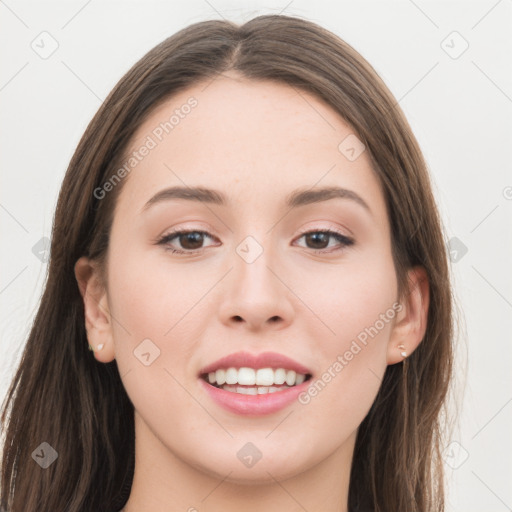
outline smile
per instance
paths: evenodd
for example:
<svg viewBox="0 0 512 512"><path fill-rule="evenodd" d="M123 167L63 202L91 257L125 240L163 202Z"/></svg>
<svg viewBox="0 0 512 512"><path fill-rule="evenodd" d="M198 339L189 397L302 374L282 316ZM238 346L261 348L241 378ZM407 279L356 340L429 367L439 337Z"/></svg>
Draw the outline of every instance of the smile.
<svg viewBox="0 0 512 512"><path fill-rule="evenodd" d="M226 369L221 369L201 375L202 379L215 387L229 392L250 395L273 393L282 391L301 384L312 377L310 374L302 374L290 369L280 368L275 369L271 368L262 368L256 369L248 367L239 368L231 367Z"/></svg>

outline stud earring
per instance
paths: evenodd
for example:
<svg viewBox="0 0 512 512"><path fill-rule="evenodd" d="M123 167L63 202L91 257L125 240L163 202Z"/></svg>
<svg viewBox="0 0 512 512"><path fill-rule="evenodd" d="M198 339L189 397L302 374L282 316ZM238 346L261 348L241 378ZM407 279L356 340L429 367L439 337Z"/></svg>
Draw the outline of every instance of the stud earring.
<svg viewBox="0 0 512 512"><path fill-rule="evenodd" d="M89 350L94 351L92 352L101 351L103 349L104 345L105 344L99 344L96 349L97 350L94 350L94 346L93 348L89 343Z"/></svg>
<svg viewBox="0 0 512 512"><path fill-rule="evenodd" d="M407 357L407 352L405 350L405 346L402 344L397 347L400 351L401 349L400 355L405 358Z"/></svg>

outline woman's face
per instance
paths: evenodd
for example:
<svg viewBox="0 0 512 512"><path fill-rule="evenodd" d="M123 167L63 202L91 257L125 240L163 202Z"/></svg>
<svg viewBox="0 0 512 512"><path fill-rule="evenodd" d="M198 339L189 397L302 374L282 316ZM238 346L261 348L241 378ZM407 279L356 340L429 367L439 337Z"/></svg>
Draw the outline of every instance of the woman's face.
<svg viewBox="0 0 512 512"><path fill-rule="evenodd" d="M253 482L287 478L309 469L333 454L344 458L352 449L357 429L374 401L387 365L393 327L398 314L397 283L390 245L390 230L383 194L366 151L343 119L314 96L279 83L249 81L226 75L184 91L158 107L143 124L132 141L124 173L118 175L126 182L118 199L110 238L106 303L111 316L112 349L123 383L136 411L137 442L154 451L155 460L165 454L207 474L232 481ZM209 387L200 375L201 370L223 357L240 352L256 356L267 351L285 356L306 368L312 377L299 388L249 396ZM174 186L188 190L189 199L161 193ZM329 186L350 191L318 197L312 195ZM289 369L294 364L265 360L260 366ZM197 200L192 197L195 187L216 191ZM157 242L177 229L193 233L184 235ZM97 194L109 194L119 180L114 179ZM219 365L219 369L244 367L244 362ZM251 378L251 372L234 373L236 379Z"/></svg>

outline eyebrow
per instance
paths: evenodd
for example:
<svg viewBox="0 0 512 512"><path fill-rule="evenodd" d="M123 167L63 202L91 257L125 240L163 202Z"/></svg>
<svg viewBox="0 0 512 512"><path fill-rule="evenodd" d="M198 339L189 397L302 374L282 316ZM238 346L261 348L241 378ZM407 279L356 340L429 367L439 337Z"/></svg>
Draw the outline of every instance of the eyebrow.
<svg viewBox="0 0 512 512"><path fill-rule="evenodd" d="M175 199L181 199L200 202L222 206L227 206L230 202L225 194L220 191L203 187L186 187L176 186L161 190L148 200L142 209L141 213L145 211L155 204ZM351 200L358 204L372 214L371 209L364 199L355 192L348 189L337 187L325 187L314 189L298 189L289 194L285 201L285 206L291 209L337 198Z"/></svg>

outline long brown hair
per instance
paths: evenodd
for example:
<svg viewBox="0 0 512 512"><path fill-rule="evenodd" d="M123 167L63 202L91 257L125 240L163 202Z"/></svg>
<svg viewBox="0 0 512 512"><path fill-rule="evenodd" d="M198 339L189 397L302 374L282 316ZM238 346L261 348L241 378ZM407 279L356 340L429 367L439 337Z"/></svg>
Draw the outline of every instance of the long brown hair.
<svg viewBox="0 0 512 512"><path fill-rule="evenodd" d="M431 189L427 166L414 135L396 100L368 62L343 40L320 26L297 17L264 14L241 25L226 21L205 21L188 26L153 48L122 77L91 121L77 147L63 181L54 218L48 273L43 295L20 362L2 408L2 422L5 438L1 469L1 506L10 512L63 511L72 512L111 511L123 507L133 478L134 452L134 409L123 387L115 360L100 365L88 349L82 298L74 274L74 264L83 254L104 263L115 204L124 180L100 201L94 194L118 169L135 131L158 104L195 83L214 79L220 73L233 70L250 79L277 81L318 96L347 121L368 150L374 171L382 184L390 220L393 253L400 293L407 291L406 269L418 264L425 267L431 289L426 336L406 362L388 366L375 402L360 426L354 453L349 491L349 510L371 510L377 512L436 512L444 510L444 480L441 456L443 433L441 418L452 376L452 294L442 225ZM35 463L34 452L45 441L59 454L56 461L45 469Z"/></svg>

